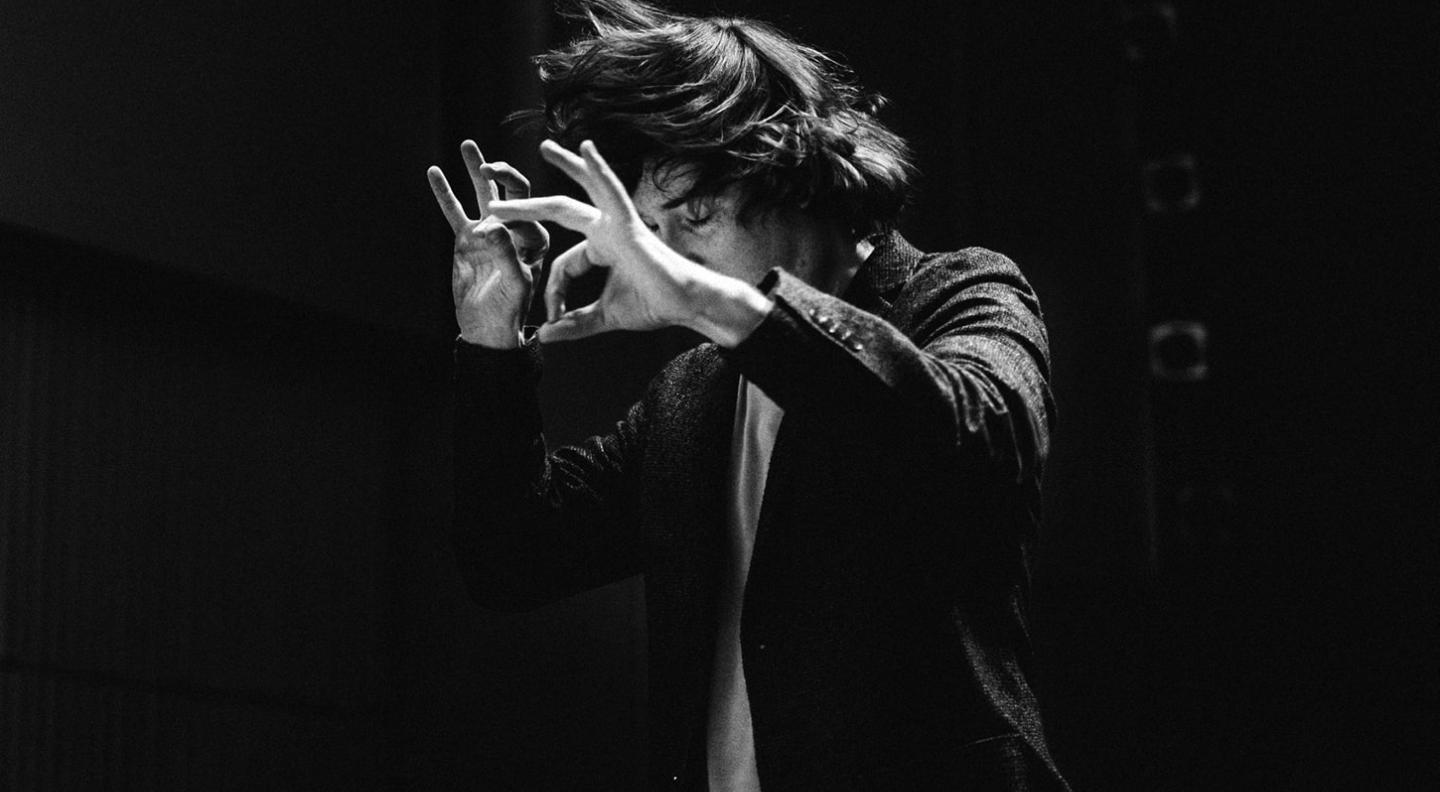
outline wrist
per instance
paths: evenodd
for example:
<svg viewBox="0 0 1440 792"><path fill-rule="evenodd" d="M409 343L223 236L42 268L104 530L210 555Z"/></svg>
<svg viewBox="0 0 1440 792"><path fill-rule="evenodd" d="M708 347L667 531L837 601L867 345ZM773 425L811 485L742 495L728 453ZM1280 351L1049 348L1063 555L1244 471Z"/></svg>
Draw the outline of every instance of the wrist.
<svg viewBox="0 0 1440 792"><path fill-rule="evenodd" d="M706 270L689 286L690 300L694 310L685 325L707 337L722 347L733 348L745 340L763 321L773 307L772 301L752 286L737 279Z"/></svg>
<svg viewBox="0 0 1440 792"><path fill-rule="evenodd" d="M495 349L515 349L523 346L523 340L520 328L515 326L475 326L473 327L462 327L459 336L460 340L472 345Z"/></svg>

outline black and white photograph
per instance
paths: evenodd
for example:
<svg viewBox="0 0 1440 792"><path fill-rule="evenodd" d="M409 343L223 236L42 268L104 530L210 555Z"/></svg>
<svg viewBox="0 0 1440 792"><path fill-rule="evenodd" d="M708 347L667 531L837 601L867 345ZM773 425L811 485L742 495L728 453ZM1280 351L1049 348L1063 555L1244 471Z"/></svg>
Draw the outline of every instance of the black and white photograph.
<svg viewBox="0 0 1440 792"><path fill-rule="evenodd" d="M1440 788L1440 4L1159 0L353 0L349 2L0 0L0 791L179 790L842 792L1368 792Z"/></svg>

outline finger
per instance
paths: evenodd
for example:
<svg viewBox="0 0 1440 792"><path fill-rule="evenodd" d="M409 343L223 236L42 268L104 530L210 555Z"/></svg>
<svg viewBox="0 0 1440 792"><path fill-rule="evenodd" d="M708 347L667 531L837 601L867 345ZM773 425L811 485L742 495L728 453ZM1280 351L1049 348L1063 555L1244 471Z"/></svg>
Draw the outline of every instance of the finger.
<svg viewBox="0 0 1440 792"><path fill-rule="evenodd" d="M585 233L600 216L599 210L567 196L546 196L548 197L510 200L497 200L491 203L490 210L493 217L506 222L517 221L554 222L574 231Z"/></svg>
<svg viewBox="0 0 1440 792"><path fill-rule="evenodd" d="M545 227L538 222L528 221L513 221L504 224L511 233L514 244L523 262L534 265L542 263L549 246L549 234Z"/></svg>
<svg viewBox="0 0 1440 792"><path fill-rule="evenodd" d="M565 149L557 143L551 140L545 140L540 145L540 150L543 158L566 174L570 178L590 193L592 177L583 158Z"/></svg>
<svg viewBox="0 0 1440 792"><path fill-rule="evenodd" d="M551 322L556 320L564 313L565 305L565 297L574 276L567 270L565 262L558 258L552 264L546 283L543 297L545 309L545 322Z"/></svg>
<svg viewBox="0 0 1440 792"><path fill-rule="evenodd" d="M579 145L582 156L593 176L596 188L588 192L601 210L618 217L628 217L635 213L632 201L619 178L600 154L592 140L586 140Z"/></svg>
<svg viewBox="0 0 1440 792"><path fill-rule="evenodd" d="M529 180L519 171L507 163L501 162L490 162L481 166L480 173L487 179L503 188L502 198L509 199L526 198L530 197L531 186Z"/></svg>
<svg viewBox="0 0 1440 792"><path fill-rule="evenodd" d="M543 294L547 321L555 321L563 315L565 310L565 300L571 281L594 267L588 256L586 242L581 242L563 253L552 262L550 274Z"/></svg>
<svg viewBox="0 0 1440 792"><path fill-rule="evenodd" d="M459 233L470 222L443 173L438 167L432 166L427 171L428 180L441 210L454 232Z"/></svg>
<svg viewBox="0 0 1440 792"><path fill-rule="evenodd" d="M588 337L608 330L603 314L598 303L593 303L565 314L558 320L544 324L537 331L542 343L573 340Z"/></svg>
<svg viewBox="0 0 1440 792"><path fill-rule="evenodd" d="M558 268L552 263L551 270L546 285L543 297L545 309L545 322L551 322L556 320L565 312L565 296L568 291L571 277L565 270Z"/></svg>
<svg viewBox="0 0 1440 792"><path fill-rule="evenodd" d="M482 219L488 215L490 202L498 197L495 185L481 173L481 168L486 164L476 142L467 139L461 143L461 153L474 187L477 199L479 214L477 219Z"/></svg>

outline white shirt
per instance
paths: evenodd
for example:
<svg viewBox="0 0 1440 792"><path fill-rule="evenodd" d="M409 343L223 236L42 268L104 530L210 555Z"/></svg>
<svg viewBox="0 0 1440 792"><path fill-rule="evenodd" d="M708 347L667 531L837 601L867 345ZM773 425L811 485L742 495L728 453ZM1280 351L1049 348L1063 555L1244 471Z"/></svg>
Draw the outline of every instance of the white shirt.
<svg viewBox="0 0 1440 792"><path fill-rule="evenodd" d="M718 629L707 728L707 764L710 792L760 792L749 703L741 658L740 625L744 591L774 442L784 411L755 386L741 376L738 389L729 474L729 492L724 563L718 603Z"/></svg>

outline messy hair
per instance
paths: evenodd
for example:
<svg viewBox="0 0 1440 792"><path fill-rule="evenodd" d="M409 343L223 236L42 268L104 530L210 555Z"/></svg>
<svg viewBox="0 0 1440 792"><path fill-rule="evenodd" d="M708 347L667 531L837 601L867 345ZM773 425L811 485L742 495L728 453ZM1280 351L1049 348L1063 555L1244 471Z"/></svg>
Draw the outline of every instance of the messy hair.
<svg viewBox="0 0 1440 792"><path fill-rule="evenodd" d="M738 184L741 220L782 204L802 205L840 220L859 237L893 228L907 200L915 171L907 143L874 118L885 101L878 95L863 93L847 69L820 51L796 42L771 25L751 19L683 16L637 0L570 0L564 12L587 21L592 33L537 57L545 106L529 115L542 118L549 136L569 149L590 138L632 190L647 163L658 179L680 167L696 177L688 194L675 201L699 200Z"/></svg>

